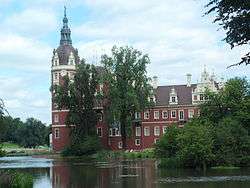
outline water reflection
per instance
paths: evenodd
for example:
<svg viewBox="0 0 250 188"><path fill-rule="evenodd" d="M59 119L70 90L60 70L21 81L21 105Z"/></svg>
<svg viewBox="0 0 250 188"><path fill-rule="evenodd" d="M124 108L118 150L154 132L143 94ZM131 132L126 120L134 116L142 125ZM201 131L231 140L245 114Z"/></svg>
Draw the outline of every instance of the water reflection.
<svg viewBox="0 0 250 188"><path fill-rule="evenodd" d="M34 178L34 187L39 188L89 188L132 188L136 187L141 188L184 188L196 188L200 187L211 188L246 188L250 187L250 169L230 170L223 171L215 170L210 170L205 172L201 172L192 170L181 170L157 169L154 161L150 160L130 161L126 161L106 163L96 163L89 160L69 160L67 161L63 160L37 159L28 157L24 158L0 159L0 168L6 169L7 168L15 168L16 171L24 171L33 174Z"/></svg>

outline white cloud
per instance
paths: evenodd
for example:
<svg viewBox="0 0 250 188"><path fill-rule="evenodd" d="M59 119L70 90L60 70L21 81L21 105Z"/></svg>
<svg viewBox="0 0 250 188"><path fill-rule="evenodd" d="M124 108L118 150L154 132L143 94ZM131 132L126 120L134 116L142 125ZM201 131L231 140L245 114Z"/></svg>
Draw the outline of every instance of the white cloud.
<svg viewBox="0 0 250 188"><path fill-rule="evenodd" d="M27 36L40 36L46 34L51 31L53 31L56 29L57 23L56 17L54 12L45 9L36 9L32 8L32 9L28 8L21 12L15 13L5 19L2 24L3 29L8 31L11 32L18 32L23 34Z"/></svg>

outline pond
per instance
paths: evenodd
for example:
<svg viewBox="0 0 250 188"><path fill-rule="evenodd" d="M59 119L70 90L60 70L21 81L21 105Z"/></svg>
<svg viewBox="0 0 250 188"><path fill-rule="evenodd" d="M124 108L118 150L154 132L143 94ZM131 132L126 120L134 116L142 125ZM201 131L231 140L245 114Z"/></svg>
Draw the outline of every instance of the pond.
<svg viewBox="0 0 250 188"><path fill-rule="evenodd" d="M210 169L205 172L185 169L180 170L166 169L161 169L157 168L156 162L152 160L119 161L110 163L96 163L89 160L72 160L52 159L28 157L4 157L0 159L0 170L11 169L21 172L28 172L32 174L34 178L34 187L37 188L104 188L167 188L196 188L200 187L207 188L250 188L250 169L246 168L230 170L214 170Z"/></svg>

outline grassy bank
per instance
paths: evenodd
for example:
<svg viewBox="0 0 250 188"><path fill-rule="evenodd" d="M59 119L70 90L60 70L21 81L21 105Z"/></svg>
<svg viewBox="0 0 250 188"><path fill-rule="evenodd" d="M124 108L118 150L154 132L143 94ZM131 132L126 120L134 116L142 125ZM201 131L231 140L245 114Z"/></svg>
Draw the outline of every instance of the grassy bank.
<svg viewBox="0 0 250 188"><path fill-rule="evenodd" d="M1 144L2 149L5 153L6 156L23 156L40 155L47 155L52 154L52 151L50 151L49 147L45 146L41 146L34 148L26 148L22 147L17 144L8 142L5 142Z"/></svg>
<svg viewBox="0 0 250 188"><path fill-rule="evenodd" d="M112 160L129 159L146 159L151 158L151 159L155 158L154 149L150 148L152 149L146 149L142 151L135 151L131 152L123 151L114 151L106 150L100 151L92 156L92 157L98 161L108 161Z"/></svg>

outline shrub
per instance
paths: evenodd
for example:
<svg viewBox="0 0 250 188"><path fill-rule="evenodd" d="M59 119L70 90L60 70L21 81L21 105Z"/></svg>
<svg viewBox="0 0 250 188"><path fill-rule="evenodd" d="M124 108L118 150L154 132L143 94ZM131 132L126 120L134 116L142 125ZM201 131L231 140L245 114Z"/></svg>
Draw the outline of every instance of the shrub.
<svg viewBox="0 0 250 188"><path fill-rule="evenodd" d="M4 171L0 173L0 187L4 187L9 188L7 187L16 188L32 188L33 186L33 179L32 175L28 174L29 173L25 173L10 171Z"/></svg>
<svg viewBox="0 0 250 188"><path fill-rule="evenodd" d="M94 154L101 149L101 144L99 138L95 136L89 136L85 138L80 142L78 143L73 143L68 147L63 150L62 155L65 156L78 156L89 155Z"/></svg>
<svg viewBox="0 0 250 188"><path fill-rule="evenodd" d="M6 155L6 151L2 149L2 146L0 144L0 157L2 157Z"/></svg>

